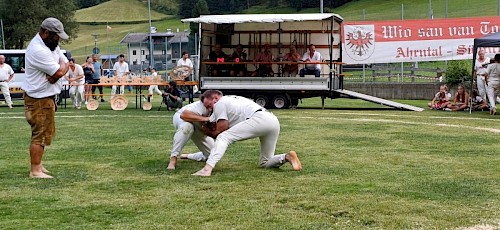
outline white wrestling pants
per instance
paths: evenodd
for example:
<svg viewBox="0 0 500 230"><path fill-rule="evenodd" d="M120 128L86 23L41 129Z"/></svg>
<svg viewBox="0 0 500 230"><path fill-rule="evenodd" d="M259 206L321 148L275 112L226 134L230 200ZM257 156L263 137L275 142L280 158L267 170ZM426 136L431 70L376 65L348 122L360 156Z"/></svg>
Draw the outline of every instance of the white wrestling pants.
<svg viewBox="0 0 500 230"><path fill-rule="evenodd" d="M488 100L490 107L491 108L496 108L496 96L499 95L500 87L500 81L496 79L490 79L492 80L488 80L487 92Z"/></svg>
<svg viewBox="0 0 500 230"><path fill-rule="evenodd" d="M159 90L158 85L150 85L148 91L148 95L152 96L154 93L155 91L158 95L162 96L163 92L162 94L161 90Z"/></svg>
<svg viewBox="0 0 500 230"><path fill-rule="evenodd" d="M8 106L12 106L12 102L11 99L9 86L7 82L0 82L0 90L2 91L5 101Z"/></svg>
<svg viewBox="0 0 500 230"><path fill-rule="evenodd" d="M84 85L72 85L69 90L69 94L72 101L74 107L81 107L82 103L82 102L84 99Z"/></svg>
<svg viewBox="0 0 500 230"><path fill-rule="evenodd" d="M485 81L485 77L481 75L477 75L477 84L478 92L479 96L480 96L484 99L486 99L487 94L486 90L487 90L486 82Z"/></svg>
<svg viewBox="0 0 500 230"><path fill-rule="evenodd" d="M181 119L180 114L182 113L176 112L173 117L173 124L176 131L174 137L172 149L171 153L171 157L178 157L182 149L190 138L200 151L200 152L193 153L188 155L188 159L199 161L205 161L210 153L210 151L214 145L214 141L213 138L206 136L202 131L201 126L199 122L187 122Z"/></svg>
<svg viewBox="0 0 500 230"><path fill-rule="evenodd" d="M208 165L214 167L224 154L229 145L236 141L244 140L259 137L260 141L260 152L259 166L267 168L275 167L279 167L285 163L285 154L274 155L275 153L276 145L280 131L280 126L279 121L275 115L266 111L260 111L255 113L251 118L239 123L218 135L215 141L215 145L211 152L207 162Z"/></svg>

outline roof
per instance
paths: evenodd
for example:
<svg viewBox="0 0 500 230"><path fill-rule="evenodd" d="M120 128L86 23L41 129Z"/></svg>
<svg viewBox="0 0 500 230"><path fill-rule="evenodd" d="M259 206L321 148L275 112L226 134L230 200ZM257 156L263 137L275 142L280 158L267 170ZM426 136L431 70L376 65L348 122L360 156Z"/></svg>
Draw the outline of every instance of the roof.
<svg viewBox="0 0 500 230"><path fill-rule="evenodd" d="M148 42L150 34L148 33L129 33L119 42L122 43L141 43ZM153 39L155 39L169 37L173 37L176 35L175 34L171 32L168 32L164 33L151 33L152 40Z"/></svg>
<svg viewBox="0 0 500 230"><path fill-rule="evenodd" d="M188 30L187 32L183 32L175 33L175 36L169 39L169 43L178 43L180 42L185 43L189 42L189 36L190 32Z"/></svg>
<svg viewBox="0 0 500 230"><path fill-rule="evenodd" d="M197 18L190 18L180 20L184 22L205 23L210 24L222 24L245 23L279 23L283 22L306 21L318 21L326 19L333 17L337 21L343 21L343 18L336 14L326 13L319 13L315 14L244 14L222 15L203 15Z"/></svg>
<svg viewBox="0 0 500 230"><path fill-rule="evenodd" d="M111 54L109 55L101 55L99 56L101 60L105 60L112 59L110 60L118 59L119 54Z"/></svg>
<svg viewBox="0 0 500 230"><path fill-rule="evenodd" d="M474 39L474 46L477 47L500 47L500 32L498 32L493 34L492 34L484 36L484 37Z"/></svg>

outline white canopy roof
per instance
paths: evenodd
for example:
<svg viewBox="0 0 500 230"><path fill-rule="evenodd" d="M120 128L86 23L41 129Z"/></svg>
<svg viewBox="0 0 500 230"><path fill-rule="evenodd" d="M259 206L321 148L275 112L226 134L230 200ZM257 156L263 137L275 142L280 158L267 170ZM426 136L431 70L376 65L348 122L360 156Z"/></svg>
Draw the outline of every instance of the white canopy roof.
<svg viewBox="0 0 500 230"><path fill-rule="evenodd" d="M332 17L337 21L343 21L343 18L336 14L326 13L321 14L317 13L315 14L244 14L222 15L202 15L197 18L190 18L180 20L184 22L205 23L210 24L222 24L245 23L278 23L283 22L306 21L318 21L326 19Z"/></svg>

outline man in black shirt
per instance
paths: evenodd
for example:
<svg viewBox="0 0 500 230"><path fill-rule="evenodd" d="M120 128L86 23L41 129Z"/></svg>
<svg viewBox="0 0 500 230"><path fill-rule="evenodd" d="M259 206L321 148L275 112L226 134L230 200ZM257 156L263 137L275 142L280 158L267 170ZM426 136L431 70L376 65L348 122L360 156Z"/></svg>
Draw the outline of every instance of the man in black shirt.
<svg viewBox="0 0 500 230"><path fill-rule="evenodd" d="M170 110L172 108L176 110L176 111L183 106L183 102L181 96L180 97L180 92L177 88L176 82L174 81L170 81L163 94L163 101L167 107L167 110Z"/></svg>
<svg viewBox="0 0 500 230"><path fill-rule="evenodd" d="M214 50L209 53L209 60L213 62L220 62L219 60L223 60L222 62L225 62L227 57L227 55L222 51L221 46L220 44L216 44L214 48ZM220 76L222 72L223 72L227 71L227 67L225 65L221 64L222 65L211 65L211 70L212 76Z"/></svg>

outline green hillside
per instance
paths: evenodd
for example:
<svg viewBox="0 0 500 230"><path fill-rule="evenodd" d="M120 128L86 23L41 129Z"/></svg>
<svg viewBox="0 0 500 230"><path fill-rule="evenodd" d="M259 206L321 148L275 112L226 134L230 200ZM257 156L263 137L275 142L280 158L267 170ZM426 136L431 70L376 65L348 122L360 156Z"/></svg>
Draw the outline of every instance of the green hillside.
<svg viewBox="0 0 500 230"><path fill-rule="evenodd" d="M78 10L75 14L76 21L81 22L93 22L102 23L111 22L115 23L126 22L147 22L149 21L147 5L144 4L136 0L112 0L107 2L100 4L96 6ZM164 14L156 12L153 8L151 11L151 16L153 20L159 20L167 18L168 16Z"/></svg>

